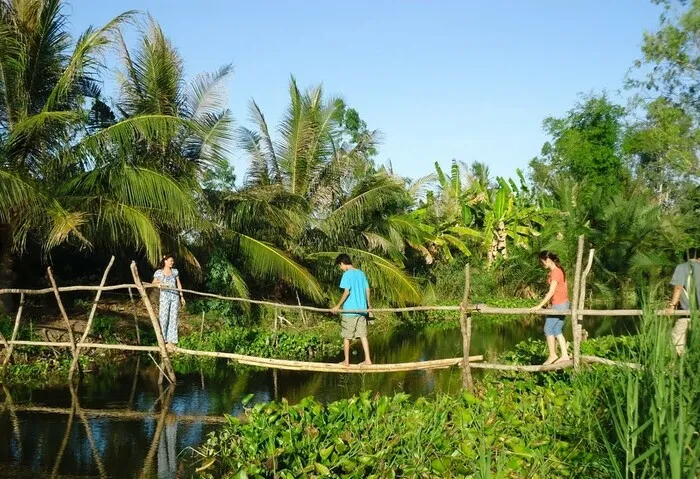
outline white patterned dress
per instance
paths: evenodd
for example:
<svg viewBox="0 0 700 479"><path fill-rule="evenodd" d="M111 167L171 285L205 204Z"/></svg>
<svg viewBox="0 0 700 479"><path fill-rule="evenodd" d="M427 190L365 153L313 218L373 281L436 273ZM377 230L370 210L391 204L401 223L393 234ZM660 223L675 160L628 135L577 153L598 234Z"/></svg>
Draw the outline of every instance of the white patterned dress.
<svg viewBox="0 0 700 479"><path fill-rule="evenodd" d="M166 343L178 344L178 317L180 301L179 298L179 292L175 289L162 289L160 293L159 318L160 327ZM159 280L162 285L171 288L177 288L177 283L176 279L179 275L178 270L173 268L170 275L166 275L162 269L158 269L154 275L154 279Z"/></svg>

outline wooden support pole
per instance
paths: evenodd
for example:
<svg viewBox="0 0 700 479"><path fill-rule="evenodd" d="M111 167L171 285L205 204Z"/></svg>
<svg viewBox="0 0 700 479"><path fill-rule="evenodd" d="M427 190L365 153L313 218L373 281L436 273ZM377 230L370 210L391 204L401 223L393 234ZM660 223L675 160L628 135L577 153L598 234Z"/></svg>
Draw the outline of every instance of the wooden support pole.
<svg viewBox="0 0 700 479"><path fill-rule="evenodd" d="M580 235L578 238L577 257L576 262L574 280L573 295L570 302L571 304L571 314L572 334L574 346L574 352L578 350L580 339L578 335L578 329L576 325L577 312L579 308L578 302L579 294L581 272L583 256L584 240L584 236ZM579 358L574 357L573 366L576 371L579 367Z"/></svg>
<svg viewBox="0 0 700 479"><path fill-rule="evenodd" d="M273 341L274 349L277 350L278 338L278 326L279 322L278 315L278 309L276 306L274 309L274 322Z"/></svg>
<svg viewBox="0 0 700 479"><path fill-rule="evenodd" d="M47 267L47 272L61 315L66 325L69 341L73 345L71 349L75 360L77 353L77 349L75 345L75 339L73 331L72 326L68 317L65 309L62 302L61 297L52 272L51 267Z"/></svg>
<svg viewBox="0 0 700 479"><path fill-rule="evenodd" d="M138 322L138 317L136 304L133 297L132 288L130 287L129 286L128 291L129 295L132 306L136 335L137 340L137 344L141 345L140 332Z"/></svg>
<svg viewBox="0 0 700 479"><path fill-rule="evenodd" d="M158 319L156 316L145 289L138 274L136 263L132 261L131 266L132 275L136 286L140 294L149 316L154 329L164 368L170 382L174 384L176 380L175 374L170 360Z"/></svg>
<svg viewBox="0 0 700 479"><path fill-rule="evenodd" d="M302 308L300 311L300 315L302 320L302 324L305 326L307 326L306 317ZM302 306L298 292L296 292L297 303L300 307Z"/></svg>
<svg viewBox="0 0 700 479"><path fill-rule="evenodd" d="M15 341L17 339L24 303L25 297L24 293L21 293L20 298L20 303L16 315L12 333L11 337L11 341ZM10 343L8 348L6 349L5 356L3 362L3 369L2 374L5 375L6 371L8 365L14 348L14 344Z"/></svg>
<svg viewBox="0 0 700 479"><path fill-rule="evenodd" d="M470 288L470 266L468 263L465 268L465 285L462 306L466 306L460 309L460 323L463 342L462 379L462 387L473 393L474 389L469 356L471 337L471 314L465 307L469 304Z"/></svg>
<svg viewBox="0 0 700 479"><path fill-rule="evenodd" d="M585 301L587 278L591 271L595 249L590 249L586 266L581 276L577 310L577 314L571 316L572 322L575 326L575 329L577 341L574 342L574 365L579 365L581 356L580 352L580 348L582 340L582 325L583 315L581 312L585 306Z"/></svg>
<svg viewBox="0 0 700 479"><path fill-rule="evenodd" d="M202 311L202 315L200 327L200 336L199 334L200 343L203 339L203 334L205 317L205 313L206 312Z"/></svg>
<svg viewBox="0 0 700 479"><path fill-rule="evenodd" d="M99 289L96 294L88 318L86 325L80 340L81 344L85 342L89 335L100 298L102 293L102 289ZM69 381L72 381L76 368L79 370L79 359L82 349L79 344L70 368L68 377ZM104 287L110 270L116 257L112 256L105 270L100 283L100 288Z"/></svg>

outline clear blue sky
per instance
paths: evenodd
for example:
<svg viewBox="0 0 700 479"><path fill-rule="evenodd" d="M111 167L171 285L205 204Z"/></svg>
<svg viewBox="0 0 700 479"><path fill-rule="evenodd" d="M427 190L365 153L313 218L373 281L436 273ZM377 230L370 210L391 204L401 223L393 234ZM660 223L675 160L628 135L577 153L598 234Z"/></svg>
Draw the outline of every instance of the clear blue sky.
<svg viewBox="0 0 700 479"><path fill-rule="evenodd" d="M90 25L100 25L128 8L148 11L160 24L184 57L189 75L212 70L229 61L236 67L229 88L230 107L239 123L247 123L247 102L254 97L275 126L288 102L287 86L292 73L303 87L322 82L326 92L341 95L371 127L381 129L385 138L378 161L392 160L396 172L413 178L430 173L435 160L447 165L451 159L486 162L494 174L509 176L538 154L545 138L541 125L546 116L563 114L575 104L578 93L605 90L616 100L624 103L623 78L635 59L639 58L643 31L657 28L659 8L646 0L493 0L485 3L462 0L360 0L345 2L312 0L243 2L226 0L73 0L70 10L72 28L77 34ZM246 164L239 152L232 160L239 178L244 174Z"/></svg>

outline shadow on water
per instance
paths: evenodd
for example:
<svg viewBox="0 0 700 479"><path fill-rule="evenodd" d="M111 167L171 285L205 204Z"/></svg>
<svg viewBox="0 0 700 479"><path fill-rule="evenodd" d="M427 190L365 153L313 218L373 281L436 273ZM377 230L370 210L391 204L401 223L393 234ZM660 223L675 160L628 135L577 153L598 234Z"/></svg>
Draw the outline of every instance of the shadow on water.
<svg viewBox="0 0 700 479"><path fill-rule="evenodd" d="M148 357L134 359L120 365L116 374L89 376L85 382L75 387L67 385L49 388L3 387L0 405L0 462L4 477L21 478L50 477L174 478L192 476L190 448L202 444L208 433L225 423L224 414L239 415L244 411L240 401L248 394L253 394L253 403L285 398L292 404L309 395L326 402L351 396L366 389L386 395L401 391L415 396L459 390L461 378L458 368L433 371L421 371L371 375L312 373L231 368L224 363L218 363L214 372L178 376L178 386L158 386L158 371ZM375 334L370 337L375 362L394 363L461 356L461 335L458 328L440 330L396 331L391 334ZM534 318L529 321L498 325L475 321L471 352L492 358L523 340L541 337L541 319ZM612 334L627 334L636 328L633 318L589 318L583 323L591 337ZM362 361L361 349L354 348L353 362Z"/></svg>

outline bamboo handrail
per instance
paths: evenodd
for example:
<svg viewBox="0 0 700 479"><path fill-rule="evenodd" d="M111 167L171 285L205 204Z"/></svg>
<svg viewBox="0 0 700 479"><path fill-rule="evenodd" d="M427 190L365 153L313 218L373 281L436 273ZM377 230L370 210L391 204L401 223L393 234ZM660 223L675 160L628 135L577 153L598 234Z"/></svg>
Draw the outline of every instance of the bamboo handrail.
<svg viewBox="0 0 700 479"><path fill-rule="evenodd" d="M49 268L48 272L52 287L41 289L0 289L0 294L22 294L11 340L0 343L6 350L4 366L8 364L13 347L17 345L31 346L68 347L73 351L74 359L71 371L75 369L81 349L109 349L129 351L159 352L163 361L164 373L171 382L175 383L175 377L160 329L160 325L145 291L159 286L141 282L135 262L130 263L134 283L104 286L112 261L110 261L99 286L57 286ZM72 336L72 330L58 293L74 291L96 291L90 318L94 317L94 312L102 292L126 289L130 291L134 287L140 294L156 334L158 346L94 343L86 341L89 335L89 326L83 333L79 343L71 337L69 342L16 340L25 295L33 295L55 293L61 314L69 329L69 336ZM583 316L640 316L644 310L583 310L575 297L573 311L555 311L550 309L512 308L492 307L485 304L469 304L469 277L467 271L466 276L464 304L455 306L418 306L345 311L342 313L393 313L427 311L459 311L464 341L464 357L394 364L375 364L367 366L345 366L338 364L297 361L258 357L225 352L203 351L176 347L175 352L189 355L229 359L248 365L266 368L291 370L342 373L381 373L448 368L454 366L462 366L465 387L470 387L468 368L525 371L543 371L568 367L566 362L548 366L531 366L505 365L481 362L471 365L471 361L483 361L483 356L468 356L471 313L490 314L516 314L570 316L574 314L577 319ZM294 304L287 304L270 301L234 297L185 289L181 292L203 297L268 306L274 308L337 314L332 309ZM655 314L671 316L684 316L689 312L660 310ZM604 359L589 356L583 361L589 363L618 364ZM159 289L174 289L164 287Z"/></svg>
<svg viewBox="0 0 700 479"><path fill-rule="evenodd" d="M550 315L571 316L571 310L563 310L542 309L533 311L531 308L525 307L512 308L508 307L495 307L482 303L466 305L465 309L474 313L487 314L522 315L526 314L544 316ZM247 302L251 304L289 309L323 313L333 313L332 309L259 300L221 295L182 288L182 292L199 296L238 302ZM432 305L391 308L375 308L364 310L352 310L342 311L346 313L392 313L430 311L460 311L460 305ZM646 311L639 309L585 309L578 311L578 314L586 316L641 316ZM125 290L138 287L134 284L119 284L101 287L95 286L66 286L57 288L59 292L72 292L81 291L92 292L100 290L105 291ZM51 287L41 289L0 289L0 294L16 294L37 295L50 293L54 291ZM656 315L673 316L681 316L688 315L688 311L668 311L664 309L653 311ZM143 283L143 287L147 289L157 288L158 287L147 283ZM160 289L174 289L164 287Z"/></svg>

